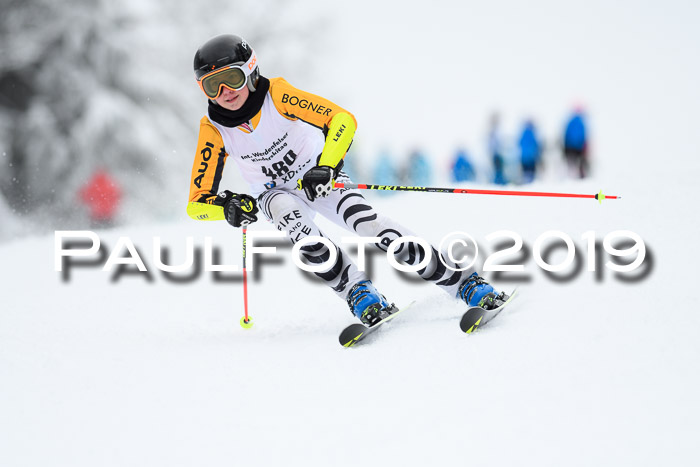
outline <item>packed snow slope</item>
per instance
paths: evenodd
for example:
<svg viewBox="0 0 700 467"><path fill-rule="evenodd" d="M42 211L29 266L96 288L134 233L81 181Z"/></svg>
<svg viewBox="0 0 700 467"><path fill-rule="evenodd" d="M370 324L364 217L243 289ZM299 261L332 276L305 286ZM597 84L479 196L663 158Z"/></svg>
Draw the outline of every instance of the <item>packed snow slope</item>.
<svg viewBox="0 0 700 467"><path fill-rule="evenodd" d="M353 321L345 304L324 286L308 279L293 263L286 247L256 264L259 277L251 274L249 299L254 328L245 331L237 324L243 313L240 275L224 272L222 282L202 270L180 284L169 280L154 266L152 237L160 237L173 265L184 261L187 235L200 250L207 235L222 253L217 262L240 265L240 233L223 222L198 222L184 218L177 223L98 232L108 255L121 235L131 238L150 273L115 274L101 271L101 264L70 269L69 280L54 270L54 236L31 238L0 246L3 267L0 319L0 466L85 466L300 465L696 465L699 429L698 314L692 303L691 277L697 257L686 229L697 229L683 204L663 202L640 181L534 184L531 189L594 193L602 188L626 199L609 201L545 199L408 193L371 198L375 205L435 244L451 231L467 231L488 251L487 234L504 228L521 234L528 249L527 256L508 256L507 261L525 263L525 279L493 281L504 290L520 285L522 295L499 319L470 337L459 332L458 319L465 307L429 284L413 281L391 269L382 254L369 256L374 282L389 299L401 305L417 299L417 304L365 345L348 350L337 345L338 331ZM646 275L636 281L624 281L603 266L602 275L586 271L584 232L594 230L598 239L619 228L637 232L647 244ZM532 259L532 246L538 236L550 229L563 231L575 241L583 267L562 282L548 278ZM692 176L680 176L672 191L680 195L693 192ZM321 220L328 234L338 240L341 232ZM562 248L550 257L551 264L564 260ZM261 221L250 230L273 230L271 225Z"/></svg>

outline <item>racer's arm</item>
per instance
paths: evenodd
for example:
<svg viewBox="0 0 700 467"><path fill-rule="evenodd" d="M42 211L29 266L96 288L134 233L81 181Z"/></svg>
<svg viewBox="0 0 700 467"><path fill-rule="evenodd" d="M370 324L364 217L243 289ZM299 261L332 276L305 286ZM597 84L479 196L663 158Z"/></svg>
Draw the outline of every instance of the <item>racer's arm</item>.
<svg viewBox="0 0 700 467"><path fill-rule="evenodd" d="M330 101L319 96L294 88L282 78L272 78L270 82L270 87L269 91L276 109L285 117L294 120L301 120L322 130L326 136L324 148L318 161L318 166L327 166L335 169L344 157L352 142L357 126L355 117L349 112Z"/></svg>
<svg viewBox="0 0 700 467"><path fill-rule="evenodd" d="M190 217L196 220L217 220L225 218L225 214L217 201L217 194L227 155L221 135L217 129L210 122L207 117L203 117L201 121L196 153L192 169L189 191L189 200L187 212Z"/></svg>
<svg viewBox="0 0 700 467"><path fill-rule="evenodd" d="M203 117L200 123L200 129L195 158L193 164L189 192L189 202L212 203L216 197L227 156L220 132L209 122L208 117Z"/></svg>
<svg viewBox="0 0 700 467"><path fill-rule="evenodd" d="M193 166L190 184L189 200L187 212L190 217L196 220L226 220L235 227L240 227L248 225L256 221L258 209L254 198L246 194L237 194L227 190L221 192L217 194L227 155L223 141L219 132L205 116L200 122L200 131L198 140L197 151Z"/></svg>

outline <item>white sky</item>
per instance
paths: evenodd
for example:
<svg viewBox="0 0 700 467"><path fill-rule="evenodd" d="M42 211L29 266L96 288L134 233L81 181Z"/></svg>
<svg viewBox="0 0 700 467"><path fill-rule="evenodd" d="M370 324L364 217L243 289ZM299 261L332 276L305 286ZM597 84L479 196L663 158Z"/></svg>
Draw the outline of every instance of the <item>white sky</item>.
<svg viewBox="0 0 700 467"><path fill-rule="evenodd" d="M487 117L494 110L501 110L506 132L517 133L524 118L534 116L549 140L556 138L572 103L583 102L591 114L596 152L617 167L669 149L675 158L685 153L700 156L697 143L690 139L700 124L695 108L700 102L700 67L697 59L700 55L700 8L697 2L683 1L660 2L606 1L566 2L557 1L421 2L374 2L359 0L344 8L336 4L321 6L313 2L299 2L299 17L321 10L338 22L321 49L326 53L308 57L318 71L310 86L295 80L294 72L284 74L291 83L334 100L355 113L360 123L356 141L372 155L383 145L403 151L417 144L429 148L432 158L448 158L457 144L464 143L476 154L484 152Z"/></svg>

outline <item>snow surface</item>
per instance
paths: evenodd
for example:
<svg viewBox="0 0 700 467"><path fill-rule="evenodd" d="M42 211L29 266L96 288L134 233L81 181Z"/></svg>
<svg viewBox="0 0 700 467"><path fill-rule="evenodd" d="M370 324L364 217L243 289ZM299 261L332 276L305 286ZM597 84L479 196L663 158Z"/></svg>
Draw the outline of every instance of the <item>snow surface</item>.
<svg viewBox="0 0 700 467"><path fill-rule="evenodd" d="M623 283L606 270L600 283L585 269L568 282L557 283L545 277L530 257L525 266L533 281L521 285L522 296L490 326L469 337L459 332L458 319L464 307L431 285L406 280L388 267L382 255L371 256L374 281L390 299L402 305L416 298L419 302L365 347L342 349L336 341L340 329L353 321L344 304L322 285L305 279L291 262L289 249L280 248L281 263L258 265L262 278L250 282L250 309L256 323L250 331L237 325L243 313L240 282L216 283L209 272L186 284L170 284L154 266L152 236L161 236L176 265L184 260L185 237L192 235L200 248L208 235L223 252L222 263L240 265L240 233L223 223L181 222L98 233L110 254L119 236L130 236L153 275L122 275L115 284L97 267L72 269L68 283L53 268L54 237L30 239L0 246L4 265L0 328L0 465L354 465L371 455L367 465L460 465L470 463L490 465L693 465L698 458L694 444L699 433L698 315L694 307L677 306L691 300L689 259L675 254L674 235L643 211L654 210L654 194L626 189L622 201L565 200L410 194L376 200L375 205L433 242L453 230L468 230L482 244L487 233L503 228L518 231L530 247L538 235L553 227L565 231L581 246L580 234L591 229L602 235L624 227L641 234L654 257L651 275L639 283ZM476 223L445 216L429 208L439 201L447 212L475 209L508 213L508 218ZM594 182L565 186L569 189L591 193ZM253 229L272 229L270 224L258 223ZM328 225L326 230L337 239L339 232ZM536 185L534 190L565 187Z"/></svg>
<svg viewBox="0 0 700 467"><path fill-rule="evenodd" d="M305 279L281 248L281 262L260 266L261 277L249 284L252 330L241 329L242 295L240 281L215 282L210 272L186 283L171 283L153 266L152 238L158 235L172 252L172 264L183 261L185 237L193 236L199 248L207 235L223 250L223 263L240 264L240 233L223 223L196 222L185 218L98 232L109 253L121 235L130 237L142 253L152 280L141 274L122 275L115 284L97 267L73 269L66 283L54 269L54 236L31 237L0 244L0 466L383 465L697 465L700 428L700 317L692 304L697 281L698 179L700 172L698 100L698 5L692 2L596 2L578 8L544 0L520 7L517 1L458 6L436 1L429 10L400 3L360 2L328 32L327 57L309 57L328 64L311 85L298 79L302 71L275 70L296 85L336 99L357 112L366 159L384 142L397 149L423 144L438 161L460 141L476 146L490 111L500 108L512 126L532 111L553 138L573 99L584 99L591 111L597 167L595 179L574 183L548 178L526 189L624 195L624 200L605 201L415 194L371 198L376 206L434 243L450 231L466 230L487 247L486 234L503 229L517 231L530 249L538 236L550 229L565 231L582 248L581 234L594 229L600 241L606 233L623 228L638 233L648 246L650 273L639 282L624 282L606 269L600 281L584 269L567 282L554 282L527 259L528 282L494 281L501 288L522 287L520 298L500 318L473 336L463 336L457 325L463 307L429 284L411 281L391 270L380 255L372 257L374 283L399 306L416 299L419 303L365 346L345 350L336 343L339 330L353 321L344 304L322 285ZM440 67L465 86L451 95L449 87L427 88L405 65L436 50ZM403 76L387 88L370 80L343 87L347 76L356 77L358 66L379 76ZM158 203L185 203L183 199L159 198ZM297 12L300 16L317 14L310 6ZM405 43L424 30L426 40ZM570 49L584 54L580 61L566 54ZM324 223L329 234L338 239L339 230ZM251 230L271 230L270 224L258 223ZM196 125L200 114L185 116Z"/></svg>

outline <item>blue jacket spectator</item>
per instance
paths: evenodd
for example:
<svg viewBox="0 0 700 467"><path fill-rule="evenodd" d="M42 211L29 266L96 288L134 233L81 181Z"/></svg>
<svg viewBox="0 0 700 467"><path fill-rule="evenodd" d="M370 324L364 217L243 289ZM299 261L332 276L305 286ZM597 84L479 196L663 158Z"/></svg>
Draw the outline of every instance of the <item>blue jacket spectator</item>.
<svg viewBox="0 0 700 467"><path fill-rule="evenodd" d="M589 169L588 146L588 137L585 119L583 110L579 105L574 111L568 121L565 128L563 146L564 144L564 156L567 162L569 168L569 172L580 178L584 178L588 175Z"/></svg>
<svg viewBox="0 0 700 467"><path fill-rule="evenodd" d="M475 180L476 176L473 166L466 151L462 149L457 151L452 167L452 177L453 181L458 182L472 181Z"/></svg>
<svg viewBox="0 0 700 467"><path fill-rule="evenodd" d="M391 157L387 151L382 151L376 161L376 165L374 167L373 183L379 185L395 185L399 184L399 176ZM376 194L384 196L395 192L389 191L377 191Z"/></svg>
<svg viewBox="0 0 700 467"><path fill-rule="evenodd" d="M541 145L538 139L534 123L529 119L525 124L523 131L519 140L519 145L521 160L523 182L526 183L532 182L535 177L538 163L539 163L542 150Z"/></svg>
<svg viewBox="0 0 700 467"><path fill-rule="evenodd" d="M430 184L432 180L432 167L429 159L419 150L415 150L410 155L404 175L403 181L406 185L421 186L426 186Z"/></svg>
<svg viewBox="0 0 700 467"><path fill-rule="evenodd" d="M566 126L564 138L564 147L582 151L586 145L586 130L583 117L580 113L574 113L568 122Z"/></svg>

